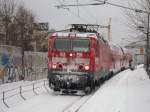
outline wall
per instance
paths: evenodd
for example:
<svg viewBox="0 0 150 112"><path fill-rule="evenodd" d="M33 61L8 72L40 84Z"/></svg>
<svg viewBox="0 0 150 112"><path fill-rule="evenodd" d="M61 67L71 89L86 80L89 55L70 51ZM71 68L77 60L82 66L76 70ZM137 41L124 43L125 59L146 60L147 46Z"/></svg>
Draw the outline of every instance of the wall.
<svg viewBox="0 0 150 112"><path fill-rule="evenodd" d="M6 77L9 79L13 78L11 77L16 77L16 75L18 74L19 76L19 72L17 72L17 74L15 74L16 69L21 69L22 65L22 61L21 48L19 47L10 46L4 45L0 45L0 79L2 79L3 83Z"/></svg>
<svg viewBox="0 0 150 112"><path fill-rule="evenodd" d="M48 73L47 68L47 53L39 52L25 52L25 60L24 58L25 64L25 71L26 71L25 73L27 80L35 80L47 77L47 71Z"/></svg>
<svg viewBox="0 0 150 112"><path fill-rule="evenodd" d="M138 48L139 47L135 48L131 48L131 50L133 54L133 60L135 65L142 64L146 63L145 62L145 54L140 53L140 47ZM145 51L144 50L144 52L145 52Z"/></svg>
<svg viewBox="0 0 150 112"><path fill-rule="evenodd" d="M23 76L22 72L22 52L20 47L9 46L5 45L0 45L0 83L11 82L19 80L21 80L20 77L22 75L25 81L26 80L35 80L39 79L44 78L47 76L47 53L39 52L24 52L25 57L24 55L25 71L25 75Z"/></svg>

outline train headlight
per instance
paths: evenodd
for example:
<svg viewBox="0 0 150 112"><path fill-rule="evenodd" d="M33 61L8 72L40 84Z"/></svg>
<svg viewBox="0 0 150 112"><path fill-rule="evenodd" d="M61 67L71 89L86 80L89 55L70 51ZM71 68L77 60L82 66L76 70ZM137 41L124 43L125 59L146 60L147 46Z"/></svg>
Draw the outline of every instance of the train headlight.
<svg viewBox="0 0 150 112"><path fill-rule="evenodd" d="M69 54L71 58L73 55L72 53Z"/></svg>
<svg viewBox="0 0 150 112"><path fill-rule="evenodd" d="M52 66L53 69L56 69L57 67L56 63L55 65L54 63Z"/></svg>
<svg viewBox="0 0 150 112"><path fill-rule="evenodd" d="M85 70L89 70L89 65L85 65Z"/></svg>

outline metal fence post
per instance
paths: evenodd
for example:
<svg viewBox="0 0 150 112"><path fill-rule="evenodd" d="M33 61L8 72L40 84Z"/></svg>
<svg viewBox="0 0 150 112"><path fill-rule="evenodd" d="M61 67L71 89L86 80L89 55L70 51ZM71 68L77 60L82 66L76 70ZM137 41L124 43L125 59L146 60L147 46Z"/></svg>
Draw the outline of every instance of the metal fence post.
<svg viewBox="0 0 150 112"><path fill-rule="evenodd" d="M45 86L45 79L44 81L44 88Z"/></svg>
<svg viewBox="0 0 150 112"><path fill-rule="evenodd" d="M23 97L22 92L22 86L20 86L20 92L19 92L22 99L25 100L27 100Z"/></svg>
<svg viewBox="0 0 150 112"><path fill-rule="evenodd" d="M33 82L33 91L35 94L36 96L37 94L35 91L35 89L34 85L35 85Z"/></svg>
<svg viewBox="0 0 150 112"><path fill-rule="evenodd" d="M8 104L5 102L5 92L3 90L3 102L6 107L9 108Z"/></svg>
<svg viewBox="0 0 150 112"><path fill-rule="evenodd" d="M149 48L150 50L149 45L149 23L150 13L146 13L148 14L148 16L147 14L148 18L147 22L148 20L147 27L147 31L146 44L146 69L147 73L149 76L150 77L149 63Z"/></svg>
<svg viewBox="0 0 150 112"><path fill-rule="evenodd" d="M46 80L44 80L44 88L45 88L47 92L49 92L47 88L46 87Z"/></svg>

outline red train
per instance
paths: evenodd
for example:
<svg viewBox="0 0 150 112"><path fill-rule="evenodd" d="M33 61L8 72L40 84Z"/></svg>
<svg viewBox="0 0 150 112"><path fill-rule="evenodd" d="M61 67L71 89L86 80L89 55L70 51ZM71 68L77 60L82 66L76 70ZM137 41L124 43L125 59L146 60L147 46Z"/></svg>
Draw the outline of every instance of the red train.
<svg viewBox="0 0 150 112"><path fill-rule="evenodd" d="M97 86L98 86L105 80L109 78L118 71L123 70L129 66L129 62L132 58L132 56L130 52L126 49L121 47L110 44L99 35L99 33L96 33L94 29L93 31L87 29L89 25L78 25L76 24L70 31L66 32L53 33L49 38L48 41L48 60L49 58L48 65L49 71L48 73L49 85L54 91L58 91L75 93L79 90L83 90L86 93L88 93ZM78 32L72 31L74 30L78 30Z"/></svg>

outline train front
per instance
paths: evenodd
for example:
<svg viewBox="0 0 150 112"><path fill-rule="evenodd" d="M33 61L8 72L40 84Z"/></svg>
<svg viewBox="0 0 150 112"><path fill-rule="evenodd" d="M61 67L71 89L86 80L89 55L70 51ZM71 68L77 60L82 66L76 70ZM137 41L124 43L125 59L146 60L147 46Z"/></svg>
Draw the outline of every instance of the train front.
<svg viewBox="0 0 150 112"><path fill-rule="evenodd" d="M54 33L49 39L49 45L48 56L49 60L48 62L49 70L48 75L49 83L50 89L51 87L54 91L73 92L77 92L77 90L82 90L89 91L91 84L93 76L92 74L93 68L94 70L93 66L94 54L91 49L92 49L92 38L88 38L89 36L84 34L70 33Z"/></svg>

